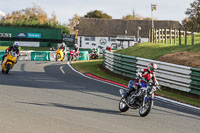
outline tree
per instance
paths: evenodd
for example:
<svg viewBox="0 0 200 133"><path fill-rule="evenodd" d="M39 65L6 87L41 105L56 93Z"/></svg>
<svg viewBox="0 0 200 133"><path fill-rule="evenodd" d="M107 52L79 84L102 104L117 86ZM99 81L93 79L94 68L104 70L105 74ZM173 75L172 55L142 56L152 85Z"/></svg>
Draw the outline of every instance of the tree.
<svg viewBox="0 0 200 133"><path fill-rule="evenodd" d="M76 27L79 23L80 16L78 14L74 14L74 17L71 19L69 19L70 23L68 26L69 26L70 32L75 34L76 30L77 32Z"/></svg>
<svg viewBox="0 0 200 133"><path fill-rule="evenodd" d="M134 16L133 16L129 14L130 15L123 16L122 19L125 20L143 20L143 17L142 17L138 14Z"/></svg>
<svg viewBox="0 0 200 133"><path fill-rule="evenodd" d="M200 0L194 0L194 2L189 5L192 7L188 8L187 9L185 13L188 17L183 20L182 22L184 26L185 27L190 30L193 31L200 31Z"/></svg>
<svg viewBox="0 0 200 133"><path fill-rule="evenodd" d="M111 16L107 14L102 12L103 11L95 10L93 11L91 11L87 13L84 17L87 18L101 18L108 19L112 19L112 17Z"/></svg>
<svg viewBox="0 0 200 133"><path fill-rule="evenodd" d="M133 8L132 15L130 14L127 15L122 17L123 20L143 20L143 17L138 14L137 15L134 9Z"/></svg>
<svg viewBox="0 0 200 133"><path fill-rule="evenodd" d="M152 20L152 18L150 17L145 17L144 20ZM155 21L155 18L154 19Z"/></svg>
<svg viewBox="0 0 200 133"><path fill-rule="evenodd" d="M53 17L49 19L49 21L50 25L54 26L58 24L57 17L54 11L51 16Z"/></svg>
<svg viewBox="0 0 200 133"><path fill-rule="evenodd" d="M78 37L78 32L77 27L79 23L80 17L78 14L74 14L74 17L68 21L70 21L70 22L69 26L68 24L70 32L76 35L75 36L76 40Z"/></svg>
<svg viewBox="0 0 200 133"><path fill-rule="evenodd" d="M61 24L57 21L57 17L55 13L56 12L53 12L51 18L48 18L48 16L46 12L40 7L36 5L32 6L34 7L24 9L17 11L13 11L10 15L9 13L5 16L5 20L0 20L0 25L11 26L18 26L33 27L50 28L58 28L62 29L62 32L66 34L69 34L70 32L68 26L65 24Z"/></svg>

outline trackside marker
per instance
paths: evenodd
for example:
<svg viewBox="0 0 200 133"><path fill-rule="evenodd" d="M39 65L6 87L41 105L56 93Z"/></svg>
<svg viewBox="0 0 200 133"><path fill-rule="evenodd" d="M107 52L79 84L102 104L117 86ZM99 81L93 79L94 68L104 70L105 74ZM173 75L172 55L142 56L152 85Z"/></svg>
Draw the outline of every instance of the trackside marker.
<svg viewBox="0 0 200 133"><path fill-rule="evenodd" d="M91 74L86 73L85 75L89 76L96 79L107 82L117 85L121 86L122 87L128 88L127 85L125 85L112 81L105 79L100 78Z"/></svg>

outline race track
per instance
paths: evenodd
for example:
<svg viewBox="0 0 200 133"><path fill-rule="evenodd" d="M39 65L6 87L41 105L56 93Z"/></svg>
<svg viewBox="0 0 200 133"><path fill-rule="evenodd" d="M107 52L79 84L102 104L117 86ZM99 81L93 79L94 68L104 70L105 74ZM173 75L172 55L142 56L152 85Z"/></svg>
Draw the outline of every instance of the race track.
<svg viewBox="0 0 200 133"><path fill-rule="evenodd" d="M200 133L200 110L170 103L157 99L151 112L146 118L139 117L138 110L130 110L125 113L120 113L118 109L118 105L120 97L119 92L119 88L97 81L89 79L73 71L66 63L44 62L26 62L20 61L8 75L0 74L0 133Z"/></svg>

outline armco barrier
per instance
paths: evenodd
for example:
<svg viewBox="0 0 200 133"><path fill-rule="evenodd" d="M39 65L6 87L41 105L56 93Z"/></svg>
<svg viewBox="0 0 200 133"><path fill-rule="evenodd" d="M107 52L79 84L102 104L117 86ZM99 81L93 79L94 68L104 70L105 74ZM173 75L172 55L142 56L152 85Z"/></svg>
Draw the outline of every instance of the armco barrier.
<svg viewBox="0 0 200 133"><path fill-rule="evenodd" d="M192 68L191 69L192 73L190 74L191 76L191 80L192 80L190 84L191 91L190 92L195 94L199 94L200 96L200 69Z"/></svg>
<svg viewBox="0 0 200 133"><path fill-rule="evenodd" d="M38 51L36 52L31 52L31 60L34 61L50 61L50 56L49 51L44 52L46 51Z"/></svg>
<svg viewBox="0 0 200 133"><path fill-rule="evenodd" d="M4 57L5 52L4 51L0 51L0 60L1 62L3 55Z"/></svg>
<svg viewBox="0 0 200 133"><path fill-rule="evenodd" d="M110 53L105 52L104 55L104 59L103 63L105 67L111 71L113 71L115 73L128 77L132 78L135 77L136 71L136 58L134 57L127 56L118 54Z"/></svg>
<svg viewBox="0 0 200 133"><path fill-rule="evenodd" d="M115 73L122 75L127 77L134 78L137 71L139 71L144 68L146 68L149 63L152 62L156 63L158 65L158 69L156 71L156 76L160 84L160 85L171 88L179 90L196 94L200 95L200 69L197 69L189 67L168 63L152 60L141 58L131 56L127 56L114 53L105 50L104 54L103 63L104 67Z"/></svg>
<svg viewBox="0 0 200 133"><path fill-rule="evenodd" d="M31 61L31 51L20 51L20 55L19 60L22 61Z"/></svg>
<svg viewBox="0 0 200 133"><path fill-rule="evenodd" d="M24 61L55 61L56 53L56 51L20 51L20 53L19 60ZM88 51L80 51L79 60L89 60L89 56ZM4 51L0 51L0 62L2 59L3 55L5 55L5 52ZM66 57L65 55L64 61L67 61L68 59L69 52L66 52Z"/></svg>

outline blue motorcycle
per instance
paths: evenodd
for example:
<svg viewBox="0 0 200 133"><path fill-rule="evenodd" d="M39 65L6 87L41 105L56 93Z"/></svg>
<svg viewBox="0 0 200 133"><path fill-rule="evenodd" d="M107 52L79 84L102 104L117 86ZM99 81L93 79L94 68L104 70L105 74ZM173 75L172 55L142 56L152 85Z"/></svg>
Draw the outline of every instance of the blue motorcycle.
<svg viewBox="0 0 200 133"><path fill-rule="evenodd" d="M137 77L137 82L135 81L130 80L128 86L130 93L131 94L127 95L127 91L123 90L125 89L120 89L119 91L122 97L119 103L119 108L120 112L124 112L128 111L129 107L131 109L139 109L139 114L142 118L143 117L147 116L150 112L153 106L154 100L154 92L158 89L160 89L160 86L156 85L152 83L151 82L147 83L143 81L141 76ZM130 91L131 90L133 91Z"/></svg>

